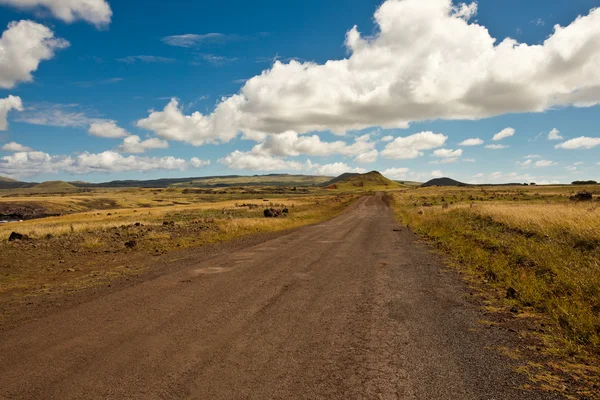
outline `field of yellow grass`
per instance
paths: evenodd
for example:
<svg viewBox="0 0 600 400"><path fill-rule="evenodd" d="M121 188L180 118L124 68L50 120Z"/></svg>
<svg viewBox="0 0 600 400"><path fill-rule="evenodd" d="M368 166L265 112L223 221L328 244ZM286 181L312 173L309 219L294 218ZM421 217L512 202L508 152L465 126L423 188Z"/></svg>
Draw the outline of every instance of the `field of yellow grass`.
<svg viewBox="0 0 600 400"><path fill-rule="evenodd" d="M161 206L157 206L150 208L118 208L97 210L68 214L61 216L36 219L0 225L0 240L6 240L12 231L16 230L33 238L41 238L47 235L61 235L73 233L88 232L137 223L142 223L148 225L160 225L167 219L177 216L192 218L212 215L228 221L237 223L240 218L246 219L253 217L259 220L253 222L258 224L265 223L264 218L260 218L263 209L274 205L296 208L300 211L304 211L302 206L313 205L317 200L325 201L324 198L314 197L300 198L276 199L266 202L262 199L230 200L194 203L188 202L184 204ZM243 204L254 204L260 207L252 211L246 207L238 207ZM266 221L272 225L282 222ZM237 218L225 218L233 214Z"/></svg>
<svg viewBox="0 0 600 400"><path fill-rule="evenodd" d="M399 218L450 256L455 265L469 273L471 277L496 291L504 304L522 312L538 313L550 328L544 339L552 342L549 348L568 356L586 353L600 355L600 203L597 199L600 187L596 186L578 188L556 187L428 188L406 191L395 195L395 211ZM568 201L574 191L586 190L595 194L596 200L589 202Z"/></svg>
<svg viewBox="0 0 600 400"><path fill-rule="evenodd" d="M116 208L72 212L61 216L0 224L0 310L4 301L12 301L50 293L68 293L94 286L110 284L113 280L145 272L152 264L152 257L182 249L227 241L247 235L281 231L324 221L342 212L357 196L351 194L322 196L306 195L291 197L282 195L257 198L248 196L211 195L208 201L195 193L185 193L181 190L163 191L134 190L98 193L95 202L86 201L88 208L110 195ZM57 203L67 204L80 201L79 196L50 197L35 200L48 208ZM264 218L263 211L270 207L290 210L285 218ZM7 240L13 231L28 236L29 240L11 242ZM150 207L138 207L145 194L149 200L163 200ZM12 197L1 201L19 201Z"/></svg>

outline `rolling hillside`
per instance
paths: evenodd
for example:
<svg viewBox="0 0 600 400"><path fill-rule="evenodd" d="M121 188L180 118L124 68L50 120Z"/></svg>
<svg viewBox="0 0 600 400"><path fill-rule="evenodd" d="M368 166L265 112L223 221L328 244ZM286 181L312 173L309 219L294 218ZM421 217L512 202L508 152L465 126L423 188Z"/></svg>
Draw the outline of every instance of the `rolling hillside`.
<svg viewBox="0 0 600 400"><path fill-rule="evenodd" d="M77 190L77 187L65 182L61 181L48 181L36 185L31 188L35 190L52 191L58 191L56 192L62 191Z"/></svg>
<svg viewBox="0 0 600 400"><path fill-rule="evenodd" d="M422 184L422 187L441 186L461 187L465 186L469 186L470 185L455 180L450 178L444 177L446 178L439 178L433 179L427 182Z"/></svg>
<svg viewBox="0 0 600 400"><path fill-rule="evenodd" d="M170 187L191 188L202 188L221 187L244 186L305 186L320 185L330 180L331 177L304 175L276 174L263 175L243 176L238 175L218 176L200 177L170 178L151 180L133 180L115 181L100 183L70 182L75 186L81 188L125 188L129 187L152 188L166 188Z"/></svg>
<svg viewBox="0 0 600 400"><path fill-rule="evenodd" d="M372 171L364 174L345 173L336 178L335 178L324 184L327 188L334 189L355 189L378 190L398 188L402 186L399 183L391 180L385 177L378 171Z"/></svg>

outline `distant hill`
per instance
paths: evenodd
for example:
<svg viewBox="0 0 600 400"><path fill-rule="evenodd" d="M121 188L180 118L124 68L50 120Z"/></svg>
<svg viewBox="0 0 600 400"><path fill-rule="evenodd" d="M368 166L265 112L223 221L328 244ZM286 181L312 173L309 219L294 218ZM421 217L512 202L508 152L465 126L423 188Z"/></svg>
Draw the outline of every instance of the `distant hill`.
<svg viewBox="0 0 600 400"><path fill-rule="evenodd" d="M470 185L455 180L450 178L445 177L443 178L439 178L433 179L427 182L422 184L422 187L441 186L452 186L457 187L468 186Z"/></svg>
<svg viewBox="0 0 600 400"><path fill-rule="evenodd" d="M385 177L379 171L372 171L364 174L346 173L341 175L331 180L323 185L329 188L344 189L363 188L371 190L390 188L396 188L402 186L397 182L393 181Z"/></svg>
<svg viewBox="0 0 600 400"><path fill-rule="evenodd" d="M60 192L65 191L74 191L78 190L78 188L66 182L60 181L48 181L36 185L32 187L33 190L52 191Z"/></svg>
<svg viewBox="0 0 600 400"><path fill-rule="evenodd" d="M270 174L268 175L261 175L245 176L237 175L181 178L170 178L140 181L136 180L115 181L100 183L70 182L73 185L80 188L125 188L129 187L152 188L166 188L170 187L189 188L208 188L242 186L308 186L319 185L330 180L331 177L304 175L276 174Z"/></svg>
<svg viewBox="0 0 600 400"><path fill-rule="evenodd" d="M394 180L397 182L402 185L409 186L420 186L424 183L422 182L413 181L399 180Z"/></svg>
<svg viewBox="0 0 600 400"><path fill-rule="evenodd" d="M345 173L341 175L324 183L323 186L329 186L335 184L339 182L345 181L350 179L362 175L358 173Z"/></svg>
<svg viewBox="0 0 600 400"><path fill-rule="evenodd" d="M0 189L14 189L25 188L33 186L33 184L25 182L21 182L13 179L1 176L0 177Z"/></svg>

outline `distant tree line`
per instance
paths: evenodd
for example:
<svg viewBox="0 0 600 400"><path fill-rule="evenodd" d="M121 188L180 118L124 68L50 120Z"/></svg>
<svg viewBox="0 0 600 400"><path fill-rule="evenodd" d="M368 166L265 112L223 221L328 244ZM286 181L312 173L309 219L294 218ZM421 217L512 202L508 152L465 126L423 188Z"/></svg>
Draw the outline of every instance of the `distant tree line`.
<svg viewBox="0 0 600 400"><path fill-rule="evenodd" d="M586 181L575 181L571 183L574 185L593 185L597 184L597 182L593 180L590 180Z"/></svg>

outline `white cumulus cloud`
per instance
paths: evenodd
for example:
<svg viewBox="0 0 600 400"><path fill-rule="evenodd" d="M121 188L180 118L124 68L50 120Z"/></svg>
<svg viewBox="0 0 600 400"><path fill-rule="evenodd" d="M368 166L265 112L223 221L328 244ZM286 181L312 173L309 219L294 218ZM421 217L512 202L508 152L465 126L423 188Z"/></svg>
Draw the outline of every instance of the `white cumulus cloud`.
<svg viewBox="0 0 600 400"><path fill-rule="evenodd" d="M437 157L444 158L454 158L462 156L463 150L461 149L456 150L444 149L438 149L433 152L433 155Z"/></svg>
<svg viewBox="0 0 600 400"><path fill-rule="evenodd" d="M423 132L404 137L398 137L388 144L381 153L383 157L393 159L413 159L423 155L422 150L428 150L440 147L444 145L448 137L442 134L438 134L431 132Z"/></svg>
<svg viewBox="0 0 600 400"><path fill-rule="evenodd" d="M381 173L386 177L395 180L405 179L410 170L407 168L390 168L385 170Z"/></svg>
<svg viewBox="0 0 600 400"><path fill-rule="evenodd" d="M363 164L367 164L376 162L378 158L379 152L376 150L372 150L367 152L359 154L354 160L355 162Z"/></svg>
<svg viewBox="0 0 600 400"><path fill-rule="evenodd" d="M0 100L0 131L4 131L8 129L8 123L7 118L8 112L12 110L21 111L23 110L22 102L20 97L9 95L8 97Z"/></svg>
<svg viewBox="0 0 600 400"><path fill-rule="evenodd" d="M8 29L4 31L0 40L0 88L9 89L15 87L18 82L29 82L33 81L32 72L36 71L41 61L52 59L56 51L70 46L68 41L59 38L55 38L53 31L43 25L30 21L23 20L18 22L9 22Z"/></svg>
<svg viewBox="0 0 600 400"><path fill-rule="evenodd" d="M577 149L591 149L595 147L600 145L600 138L590 137L585 137L581 137L572 139L560 144L556 145L555 148L560 149L566 149L570 150Z"/></svg>
<svg viewBox="0 0 600 400"><path fill-rule="evenodd" d="M458 157L452 157L448 158L444 158L440 160L430 162L429 164L435 165L444 164L451 164L456 163L460 160L459 159Z"/></svg>
<svg viewBox="0 0 600 400"><path fill-rule="evenodd" d="M119 147L119 151L126 153L143 153L147 150L156 149L164 149L169 147L168 142L157 138L153 138L142 140L139 136L135 135L130 135L124 139L122 144Z"/></svg>
<svg viewBox="0 0 600 400"><path fill-rule="evenodd" d="M278 156L298 156L302 154L316 156L342 155L351 156L356 156L370 151L374 149L375 143L370 141L370 135L367 134L355 139L355 143L349 144L343 141L327 142L322 141L318 135L306 136L301 136L291 130L278 135L269 135L264 142L258 144L251 150L252 154Z"/></svg>
<svg viewBox="0 0 600 400"><path fill-rule="evenodd" d="M516 132L514 128L505 128L500 132L494 135L492 140L497 141L501 140L505 138L513 136Z"/></svg>
<svg viewBox="0 0 600 400"><path fill-rule="evenodd" d="M535 162L535 167L538 168L548 167L556 165L556 163L550 160L540 160Z"/></svg>
<svg viewBox="0 0 600 400"><path fill-rule="evenodd" d="M485 148L495 150L499 150L508 148L510 146L505 145L495 144L491 145L486 145Z"/></svg>
<svg viewBox="0 0 600 400"><path fill-rule="evenodd" d="M510 113L539 112L562 106L590 106L600 103L600 7L564 26L557 25L543 43L529 45L510 38L499 41L492 37L487 29L470 18L476 13L476 3L454 5L451 0L386 0L374 14L377 28L375 36L362 35L356 26L347 32L345 43L349 54L348 58L321 63L291 61L285 64L277 60L271 68L248 80L239 93L223 99L211 114L194 113L190 117L189 129L171 135L186 142L200 144L212 140L227 141L238 133L259 132L277 134L291 130L301 134L316 131L331 131L338 134L378 126L385 128L405 128L413 121L436 120L478 119ZM163 112L159 111L139 122L150 130L164 131Z"/></svg>
<svg viewBox="0 0 600 400"><path fill-rule="evenodd" d="M3 150L3 151L16 153L17 152L30 152L34 150L31 148L15 142L13 142L15 141L4 144L1 149Z"/></svg>
<svg viewBox="0 0 600 400"><path fill-rule="evenodd" d="M271 171L302 171L308 173L314 173L319 175L334 176L347 172L352 172L363 173L367 171L364 168L352 167L342 162L338 162L324 165L313 163L309 160L304 163L279 157L262 154L257 154L250 152L242 152L237 150L224 157L217 161L231 169L241 170L262 171L268 172Z"/></svg>
<svg viewBox="0 0 600 400"><path fill-rule="evenodd" d="M560 140L565 139L560 135L560 131L557 129L555 128L551 130L548 135L548 140Z"/></svg>
<svg viewBox="0 0 600 400"><path fill-rule="evenodd" d="M344 163L340 162L333 163L324 165L313 165L312 171L318 175L331 176L338 176L344 173L364 173L367 171L362 168L355 168L351 167Z"/></svg>
<svg viewBox="0 0 600 400"><path fill-rule="evenodd" d="M6 5L25 10L40 10L50 12L53 16L66 22L70 23L76 20L84 20L95 25L95 26L100 27L107 25L111 22L112 11L107 1L103 0L0 0L0 5Z"/></svg>
<svg viewBox="0 0 600 400"><path fill-rule="evenodd" d="M210 165L211 162L208 160L202 160L196 157L193 157L190 161L190 165L194 168L201 168Z"/></svg>
<svg viewBox="0 0 600 400"><path fill-rule="evenodd" d="M95 122L90 125L88 132L92 135L100 137L109 138L121 138L130 135L128 131L122 128L117 125L116 121L98 121L100 122Z"/></svg>
<svg viewBox="0 0 600 400"><path fill-rule="evenodd" d="M228 118L234 116L229 108L224 105L219 106L216 112L206 117L197 111L190 115L185 115L180 107L177 99L172 99L164 109L163 111L152 111L148 118L137 121L137 126L154 132L159 136L165 139L185 142L198 146L208 143L228 142L237 135L236 121Z"/></svg>
<svg viewBox="0 0 600 400"><path fill-rule="evenodd" d="M114 151L107 151L95 154L86 152L76 156L56 155L36 151L34 152L19 152L0 158L0 174L12 177L25 177L43 174L64 172L74 174L86 174L94 172L125 172L130 171L145 172L155 170L185 170L188 166L188 162L180 158L168 157L157 158L153 157L124 156Z"/></svg>
<svg viewBox="0 0 600 400"><path fill-rule="evenodd" d="M385 136L380 139L382 143L383 142L390 142L394 140L394 137L390 135L386 135L388 136Z"/></svg>
<svg viewBox="0 0 600 400"><path fill-rule="evenodd" d="M458 145L462 146L478 146L484 144L484 141L478 138L473 138L465 140Z"/></svg>
<svg viewBox="0 0 600 400"><path fill-rule="evenodd" d="M296 161L286 160L282 158L265 155L259 155L237 150L225 157L218 160L221 163L232 169L243 170L270 171L280 171L301 170L307 167L306 165Z"/></svg>

